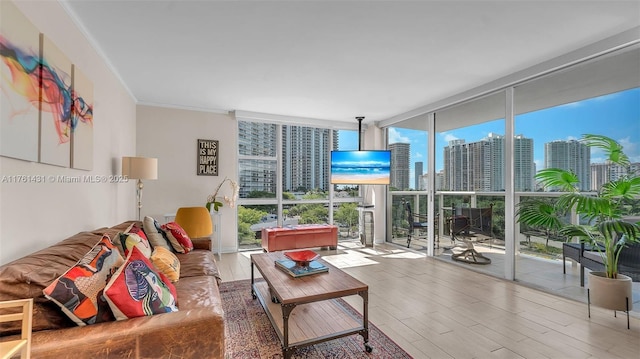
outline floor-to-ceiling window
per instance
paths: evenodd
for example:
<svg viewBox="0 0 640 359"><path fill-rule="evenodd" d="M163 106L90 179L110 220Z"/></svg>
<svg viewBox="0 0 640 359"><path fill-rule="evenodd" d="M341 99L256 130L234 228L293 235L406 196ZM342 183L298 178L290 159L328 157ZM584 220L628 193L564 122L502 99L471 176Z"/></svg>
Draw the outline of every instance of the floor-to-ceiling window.
<svg viewBox="0 0 640 359"><path fill-rule="evenodd" d="M638 69L640 62L640 51L636 48L628 48L599 57L516 86L514 91L515 131L532 140L532 149L536 171L547 168L560 168L572 171L580 179L579 189L584 192L597 191L603 184L635 168L640 168L640 86L640 77ZM533 284L556 292L570 294L577 293L579 273L577 264L567 264L564 275L562 268L562 242L573 239L560 237L555 230L519 224L516 234L516 279ZM588 147L579 140L583 134L593 134L606 135L622 144L632 163L631 168L619 168L606 163L598 150ZM533 200L554 202L559 194L555 188L542 188L534 182L531 186L516 186L516 202ZM626 215L632 220L640 215L640 198L628 203ZM565 215L564 220L576 222L585 219ZM516 155L516 168L519 159Z"/></svg>
<svg viewBox="0 0 640 359"><path fill-rule="evenodd" d="M470 240L473 247L493 261L488 265L459 262L468 268L488 272L501 277L512 278L567 295L585 293L579 287L579 273L576 265L570 266L565 276L562 272L560 238L552 234L540 236L537 229L518 224L515 214L519 202L534 199L553 201L559 192L546 191L538 186L533 176L542 168L567 166L580 177L583 191L594 191L604 182L612 179L626 171L637 171L640 166L640 52L637 44L588 59L583 58L585 52L575 52L576 60L569 65L558 63L545 74L525 71L523 78L511 77L489 95L464 93L445 104L449 99L433 106L432 110L402 122L393 122L394 128L415 128L415 118L421 117L426 126L431 115L435 124L435 214L439 220L439 249L434 250L435 255L448 261L461 247L464 239ZM621 143L633 164L627 169L615 168L603 162L602 157L597 151L585 149L578 140L585 133L604 134ZM458 217L473 217L465 208L488 208L492 209L489 239L482 231L464 230L474 219L466 218L458 225ZM640 218L640 198L628 202L626 217L635 222ZM391 207L389 217L393 219L398 210ZM579 218L568 218L573 221L584 221Z"/></svg>
<svg viewBox="0 0 640 359"><path fill-rule="evenodd" d="M333 223L339 227L339 239L357 239L359 219L356 203L360 201L359 186L339 186L330 184L330 155L332 150L345 149L358 149L358 139L357 132L352 130L340 130L298 125L238 120L239 150L239 175L240 195L238 210L238 249L252 249L259 248L261 243L261 232L263 228L303 224L314 224Z"/></svg>
<svg viewBox="0 0 640 359"><path fill-rule="evenodd" d="M461 264L502 276L504 272L505 241L510 240L504 236L505 221L504 217L505 199L506 144L505 123L505 94L503 90L489 95L435 112L435 166L438 177L436 188L436 195L440 204L436 209L440 223L439 230L439 245L434 252L438 257L448 260L455 260ZM470 247L492 261L488 266L481 260L476 261L473 256L459 256Z"/></svg>
<svg viewBox="0 0 640 359"><path fill-rule="evenodd" d="M412 240L410 244L413 249L426 250L427 237L425 228L416 228L409 222L427 222L427 183L429 175L427 171L427 154L428 142L426 130L420 129L400 128L392 127L387 130L387 138L388 148L391 152L391 178L389 188L391 225L388 229L387 241L401 245L409 245L409 235Z"/></svg>

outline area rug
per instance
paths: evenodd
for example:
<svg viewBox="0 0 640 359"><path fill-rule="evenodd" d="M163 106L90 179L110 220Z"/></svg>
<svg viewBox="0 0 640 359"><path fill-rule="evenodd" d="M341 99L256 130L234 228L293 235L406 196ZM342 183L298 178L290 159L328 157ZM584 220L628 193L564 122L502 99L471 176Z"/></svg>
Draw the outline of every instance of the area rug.
<svg viewBox="0 0 640 359"><path fill-rule="evenodd" d="M281 346L277 335L259 301L252 298L250 290L250 280L240 280L242 281L223 282L220 287L220 292L225 313L226 357L236 359L247 359L254 358L267 359L282 358ZM294 353L293 358L306 358L311 359L338 358L342 359L361 358L413 358L383 333L374 325L369 322L369 337L373 352L367 353L364 349L364 343L362 337L356 334L298 349ZM347 310L358 317L363 318L356 310L343 300L339 299L340 304Z"/></svg>

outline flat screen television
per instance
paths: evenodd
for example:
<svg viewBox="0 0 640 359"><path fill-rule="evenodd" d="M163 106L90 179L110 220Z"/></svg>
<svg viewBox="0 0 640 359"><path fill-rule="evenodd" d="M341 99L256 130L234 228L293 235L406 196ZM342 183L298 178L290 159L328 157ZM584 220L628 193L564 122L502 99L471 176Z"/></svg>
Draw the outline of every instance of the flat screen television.
<svg viewBox="0 0 640 359"><path fill-rule="evenodd" d="M353 151L331 151L331 173L330 180L331 184L377 184L386 185L390 184L390 165L391 155L389 150L355 150Z"/></svg>

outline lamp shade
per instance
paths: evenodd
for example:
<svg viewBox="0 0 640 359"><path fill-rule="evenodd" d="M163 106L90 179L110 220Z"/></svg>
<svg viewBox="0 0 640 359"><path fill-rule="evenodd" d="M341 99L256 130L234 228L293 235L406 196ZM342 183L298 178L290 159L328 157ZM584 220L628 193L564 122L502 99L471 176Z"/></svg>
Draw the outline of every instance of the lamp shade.
<svg viewBox="0 0 640 359"><path fill-rule="evenodd" d="M122 175L127 177L131 179L146 179L153 180L157 179L157 158L137 157L122 157Z"/></svg>

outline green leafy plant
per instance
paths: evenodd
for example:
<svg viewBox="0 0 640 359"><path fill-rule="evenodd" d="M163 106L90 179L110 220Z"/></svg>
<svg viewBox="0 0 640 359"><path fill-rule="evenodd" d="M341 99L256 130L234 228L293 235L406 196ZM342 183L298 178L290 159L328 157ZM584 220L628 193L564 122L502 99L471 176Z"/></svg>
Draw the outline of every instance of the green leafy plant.
<svg viewBox="0 0 640 359"><path fill-rule="evenodd" d="M603 184L595 194L579 192L579 180L573 172L556 168L540 170L535 177L546 188L550 187L564 193L554 201L535 199L521 202L518 209L518 222L537 228L542 228L548 233L556 231L567 238L577 237L581 242L589 244L599 252L608 278L616 278L618 271L618 259L621 251L628 243L640 242L640 223L630 223L623 220L623 206L625 201L636 199L640 194L640 175L629 171L619 178ZM630 162L621 145L613 139L602 135L587 134L582 136L581 141L590 147L598 148L604 152L609 163L629 168ZM573 208L588 224L576 224L566 223L564 218Z"/></svg>

